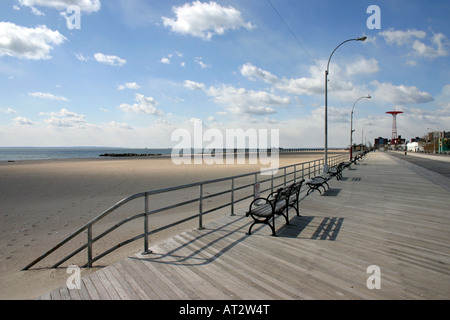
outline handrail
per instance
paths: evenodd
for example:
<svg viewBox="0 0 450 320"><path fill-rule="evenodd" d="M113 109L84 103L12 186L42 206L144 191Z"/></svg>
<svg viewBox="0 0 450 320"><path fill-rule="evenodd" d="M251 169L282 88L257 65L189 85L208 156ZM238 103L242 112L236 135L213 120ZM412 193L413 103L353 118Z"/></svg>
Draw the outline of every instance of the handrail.
<svg viewBox="0 0 450 320"><path fill-rule="evenodd" d="M261 194L268 191L273 192L274 189L296 180L318 175L323 167L324 159L319 159L291 165L276 169L267 169L262 171L249 173L228 177L209 180L161 189L134 194L120 201L87 223L82 227L22 269L22 271L28 270L76 237L87 230L88 236L87 242L59 262L51 267L56 268L85 249L88 248L88 262L84 267L92 267L93 263L118 248L142 238L144 238L144 252L150 252L148 238L149 235L157 232L191 220L195 218L199 218L199 229L203 229L202 222L203 215L231 206L231 215L235 215L235 204L253 197L253 190L247 195L239 199L235 199L235 192L246 188L253 187L258 180L258 174L271 172L270 178L259 181L261 185L270 181L270 187L260 190ZM109 249L93 258L93 244L108 234L125 224L129 222L144 217L144 233L122 242ZM96 223L124 205L134 200L142 198L144 196L144 212L125 219L104 231L93 239L92 232L92 227ZM199 202L198 214L182 219L168 225L152 231L148 231L148 219L149 215L194 203ZM149 197L161 194L195 187L199 187L199 197L192 199L169 205L149 211ZM203 211L203 201L209 199L231 193L231 201L208 210ZM212 194L204 195L203 192L204 186L224 181L231 181L231 189L229 189ZM332 167L348 158L346 154L342 154L328 158L329 166ZM235 183L237 179L245 178L255 176L255 181L235 188ZM273 175L275 170L283 173L278 176ZM275 180L283 178L283 182L276 184ZM295 176L289 180L286 177L291 175ZM293 168L293 172L286 171ZM302 175L297 175L300 171ZM300 170L296 169L301 166Z"/></svg>

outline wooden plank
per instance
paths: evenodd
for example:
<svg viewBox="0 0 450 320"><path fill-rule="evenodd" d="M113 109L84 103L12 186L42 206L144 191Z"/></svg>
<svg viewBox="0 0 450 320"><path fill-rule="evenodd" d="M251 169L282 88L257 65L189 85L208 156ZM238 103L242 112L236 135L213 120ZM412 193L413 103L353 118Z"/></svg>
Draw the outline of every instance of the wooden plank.
<svg viewBox="0 0 450 320"><path fill-rule="evenodd" d="M88 277L91 281L97 292L100 300L111 300L111 298L100 280L98 274L98 272L97 272L90 274Z"/></svg>
<svg viewBox="0 0 450 320"><path fill-rule="evenodd" d="M139 299L144 300L149 300L150 298L146 293L141 286L130 274L123 266L121 263L116 263L114 266L124 280L128 282L131 288L139 298Z"/></svg>
<svg viewBox="0 0 450 320"><path fill-rule="evenodd" d="M91 277L87 276L82 278L82 281L91 300L99 300L101 299L99 294L98 293L96 288L92 281Z"/></svg>
<svg viewBox="0 0 450 320"><path fill-rule="evenodd" d="M120 298L120 300L129 300L131 299L127 292L122 286L121 282L117 279L111 270L111 266L109 266L102 269L103 272L108 279L112 286Z"/></svg>
<svg viewBox="0 0 450 320"><path fill-rule="evenodd" d="M112 283L105 273L105 268L96 272L100 281L111 300L119 300L122 298L121 297L117 292L114 287L114 283Z"/></svg>

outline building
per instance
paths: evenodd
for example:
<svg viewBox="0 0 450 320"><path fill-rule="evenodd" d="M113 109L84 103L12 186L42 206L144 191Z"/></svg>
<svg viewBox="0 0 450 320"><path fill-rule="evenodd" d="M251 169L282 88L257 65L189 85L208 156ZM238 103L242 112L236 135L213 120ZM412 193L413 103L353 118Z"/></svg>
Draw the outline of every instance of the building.
<svg viewBox="0 0 450 320"><path fill-rule="evenodd" d="M450 132L445 132L445 131L439 133L439 147L438 152L441 153L450 153Z"/></svg>
<svg viewBox="0 0 450 320"><path fill-rule="evenodd" d="M380 138L376 138L374 142L374 149L387 148L388 146L389 140L386 138L378 137Z"/></svg>

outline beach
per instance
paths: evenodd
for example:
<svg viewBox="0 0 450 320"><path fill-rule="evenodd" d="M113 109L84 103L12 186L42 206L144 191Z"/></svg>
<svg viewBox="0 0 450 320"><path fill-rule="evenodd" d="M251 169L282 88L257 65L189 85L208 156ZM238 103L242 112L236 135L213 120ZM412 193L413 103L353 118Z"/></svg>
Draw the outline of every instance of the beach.
<svg viewBox="0 0 450 320"><path fill-rule="evenodd" d="M175 165L169 155L161 157L59 160L0 162L0 229L0 299L32 299L65 284L68 277L66 266L56 269L47 268L45 261L28 271L20 271L28 264L88 222L121 200L133 194L208 180L259 171L262 164L205 165ZM82 275L125 258L143 250L143 240L138 240L114 252L102 259L91 269L82 269ZM280 155L280 167L323 158L323 152L293 152ZM156 243L190 228L198 226L197 220L192 221L151 235L150 242ZM151 216L150 230L179 219L179 213L175 212ZM135 226L142 227L141 223L122 229L120 237L135 236L142 233L141 229L133 230ZM140 213L144 210L138 205L123 213L125 217ZM106 226L117 223L117 216L103 222ZM213 219L230 212L225 210L204 219ZM111 247L116 238L97 246ZM330 151L330 157L345 151ZM157 200L164 202L164 197Z"/></svg>

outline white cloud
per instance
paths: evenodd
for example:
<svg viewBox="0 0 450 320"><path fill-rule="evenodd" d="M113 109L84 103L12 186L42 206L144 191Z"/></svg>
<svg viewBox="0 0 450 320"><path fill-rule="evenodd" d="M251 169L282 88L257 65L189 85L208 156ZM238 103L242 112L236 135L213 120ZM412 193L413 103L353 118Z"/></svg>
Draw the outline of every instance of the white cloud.
<svg viewBox="0 0 450 320"><path fill-rule="evenodd" d="M58 101L63 101L67 102L70 101L66 98L61 96L56 96L50 93L36 92L32 92L34 93L29 93L30 96L37 98L45 99L49 100Z"/></svg>
<svg viewBox="0 0 450 320"><path fill-rule="evenodd" d="M251 80L261 80L267 83L274 84L279 82L279 78L269 72L261 69L254 66L250 63L245 63L247 64L242 65L240 69L241 74Z"/></svg>
<svg viewBox="0 0 450 320"><path fill-rule="evenodd" d="M75 53L75 55L79 61L85 62L90 60L90 58L89 57L85 57L85 56L79 53Z"/></svg>
<svg viewBox="0 0 450 320"><path fill-rule="evenodd" d="M368 60L369 59L366 59L362 58L346 66L346 73L350 76L360 74L370 74L379 72L380 70L377 60L373 58Z"/></svg>
<svg viewBox="0 0 450 320"><path fill-rule="evenodd" d="M212 87L206 90L207 95L213 97L215 102L217 103L226 105L226 109L230 112L236 114L264 115L276 113L276 110L271 107L276 106L285 106L290 104L290 99L286 97L282 97L263 91L255 91L242 88L236 88L232 86L224 86L216 88Z"/></svg>
<svg viewBox="0 0 450 320"><path fill-rule="evenodd" d="M409 46L412 50L412 55L433 59L449 55L448 47L450 43L447 37L441 33L434 34L429 41L431 45L428 45L424 42L427 36L426 32L417 30L409 30L405 31L389 29L391 30L380 32L379 34L384 37L385 41L389 44L395 44L399 46ZM408 59L407 64L415 66L416 62Z"/></svg>
<svg viewBox="0 0 450 320"><path fill-rule="evenodd" d="M5 108L0 107L0 113L9 114L16 114L19 113L11 108L3 109Z"/></svg>
<svg viewBox="0 0 450 320"><path fill-rule="evenodd" d="M170 64L171 62L169 58L167 57L163 57L160 61L160 63L166 64Z"/></svg>
<svg viewBox="0 0 450 320"><path fill-rule="evenodd" d="M426 37L426 32L413 29L414 30L410 30L404 31L391 29L389 30L380 32L379 35L381 35L389 45L394 43L400 46L412 42L414 38L417 38L422 39Z"/></svg>
<svg viewBox="0 0 450 320"><path fill-rule="evenodd" d="M179 7L173 7L172 9L176 16L174 19L165 17L162 18L165 27L170 27L173 32L185 35L189 35L201 38L204 40L209 40L215 35L222 35L228 30L236 30L242 28L250 29L254 28L250 22L245 22L242 17L241 12L230 6L227 8L220 5L215 2L203 3L199 1L196 1L191 4L187 3Z"/></svg>
<svg viewBox="0 0 450 320"><path fill-rule="evenodd" d="M28 119L24 117L18 116L20 117L16 117L13 121L14 124L20 126L32 126L36 124L36 123L31 120Z"/></svg>
<svg viewBox="0 0 450 320"><path fill-rule="evenodd" d="M381 83L377 81L372 81L371 84L376 87L374 95L377 99L383 100L394 104L401 105L410 104L425 103L430 102L434 100L430 94L426 92L420 91L417 87L413 86L398 85L398 86L385 82L386 83Z"/></svg>
<svg viewBox="0 0 450 320"><path fill-rule="evenodd" d="M118 86L118 90L122 90L127 89L137 90L141 88L136 82L125 82L125 84L121 85Z"/></svg>
<svg viewBox="0 0 450 320"><path fill-rule="evenodd" d="M184 83L184 87L185 87L191 90L203 90L205 89L205 85L203 83L193 82L195 81L186 80Z"/></svg>
<svg viewBox="0 0 450 320"><path fill-rule="evenodd" d="M55 127L83 127L86 123L84 115L80 115L76 113L63 108L58 112L44 113L40 113L41 117L42 116L46 115L51 117L47 119L46 118L45 123Z"/></svg>
<svg viewBox="0 0 450 320"><path fill-rule="evenodd" d="M206 64L203 62L201 57L198 57L193 60L203 69L210 68L210 65Z"/></svg>
<svg viewBox="0 0 450 320"><path fill-rule="evenodd" d="M102 53L95 53L94 56L95 60L101 63L113 66L122 66L128 62L126 60L119 57L118 56L106 55Z"/></svg>
<svg viewBox="0 0 450 320"><path fill-rule="evenodd" d="M435 47L425 45L425 44L418 40L414 41L413 46L412 46L416 54L422 57L433 59L439 57L447 56L449 53L447 49L449 45L448 39L443 33L438 33L433 36L431 40L432 43Z"/></svg>
<svg viewBox="0 0 450 320"><path fill-rule="evenodd" d="M63 10L67 9L70 5L76 5L80 7L81 11L88 13L96 12L101 9L101 4L100 0L50 0L52 1L46 0L18 0L21 5L29 7L32 9L37 6L42 7L46 7L58 10Z"/></svg>
<svg viewBox="0 0 450 320"><path fill-rule="evenodd" d="M5 55L15 57L22 59L35 60L47 60L52 58L50 54L54 47L60 45L67 39L57 31L51 30L45 26L39 26L35 28L29 28L15 25L14 23L6 22L0 22L0 57Z"/></svg>
<svg viewBox="0 0 450 320"><path fill-rule="evenodd" d="M137 94L136 93L135 98L136 103L132 105L126 104L122 104L118 107L125 112L128 112L142 114L149 114L154 115L161 116L164 114L160 110L156 108L157 104L153 97L145 97L145 96L141 94Z"/></svg>

